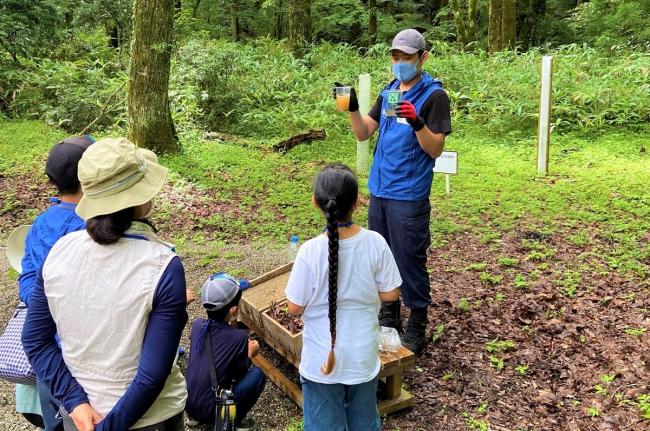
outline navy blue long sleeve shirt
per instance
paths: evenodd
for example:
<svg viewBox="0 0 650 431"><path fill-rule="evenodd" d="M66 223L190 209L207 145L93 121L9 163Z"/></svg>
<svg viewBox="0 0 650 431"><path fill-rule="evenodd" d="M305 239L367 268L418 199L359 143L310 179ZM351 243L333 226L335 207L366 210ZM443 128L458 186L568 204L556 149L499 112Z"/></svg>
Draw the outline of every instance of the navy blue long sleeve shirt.
<svg viewBox="0 0 650 431"><path fill-rule="evenodd" d="M159 396L169 375L176 354L182 331L187 321L186 302L186 287L184 269L179 258L174 256L165 270L156 288L153 305L146 328L139 365L135 378L119 401L95 428L96 431L123 431L128 429L139 420ZM49 309L41 269L38 273L22 335L23 346L39 380L43 381L68 412L89 400L83 388L70 373L64 361L61 350L55 341L56 326Z"/></svg>

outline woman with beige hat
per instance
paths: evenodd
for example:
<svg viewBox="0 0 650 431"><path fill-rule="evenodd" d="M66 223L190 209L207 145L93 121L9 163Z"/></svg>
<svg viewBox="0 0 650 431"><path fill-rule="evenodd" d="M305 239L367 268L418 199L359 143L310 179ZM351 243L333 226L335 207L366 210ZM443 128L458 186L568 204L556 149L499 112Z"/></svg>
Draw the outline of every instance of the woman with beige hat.
<svg viewBox="0 0 650 431"><path fill-rule="evenodd" d="M187 395L185 382L175 361L180 335L187 320L185 278L182 264L169 245L159 240L151 226L141 221L151 209L152 198L162 189L168 170L158 164L154 153L137 147L125 139L103 139L92 145L79 161L78 174L84 194L75 211L86 221L86 229L64 236L52 249L39 273L23 332L23 345L35 372L60 402L66 430L183 430L183 411ZM60 340L60 348L55 339L56 332Z"/></svg>

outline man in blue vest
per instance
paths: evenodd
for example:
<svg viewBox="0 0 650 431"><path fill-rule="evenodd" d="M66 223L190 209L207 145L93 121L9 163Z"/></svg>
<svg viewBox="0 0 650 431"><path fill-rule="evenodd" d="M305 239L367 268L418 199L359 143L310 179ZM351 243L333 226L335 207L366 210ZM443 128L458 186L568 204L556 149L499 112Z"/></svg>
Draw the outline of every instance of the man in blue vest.
<svg viewBox="0 0 650 431"><path fill-rule="evenodd" d="M426 341L427 309L431 302L429 278L426 265L427 251L430 245L430 206L429 197L435 160L442 152L446 135L451 133L451 127L449 99L439 80L434 79L421 69L429 57L423 35L412 28L398 33L393 40L390 52L394 80L383 89L367 116L361 116L355 90L351 90L349 112L352 129L358 140L366 140L378 130L378 138L368 184L370 193L369 228L380 233L387 241L393 253L403 280L401 291L404 304L410 311L407 328L402 337L402 344L415 353L420 354ZM379 319L382 326L394 327L402 332L400 301L382 303ZM395 105L388 101L396 96L391 90L401 90L401 101Z"/></svg>

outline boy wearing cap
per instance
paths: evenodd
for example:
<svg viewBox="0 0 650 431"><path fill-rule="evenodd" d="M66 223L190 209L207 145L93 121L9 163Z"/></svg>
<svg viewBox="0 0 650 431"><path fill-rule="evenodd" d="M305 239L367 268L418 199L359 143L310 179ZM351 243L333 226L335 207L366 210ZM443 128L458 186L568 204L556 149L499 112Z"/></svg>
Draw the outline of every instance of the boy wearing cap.
<svg viewBox="0 0 650 431"><path fill-rule="evenodd" d="M249 339L246 331L231 326L229 321L237 315L238 305L242 295L239 282L228 274L218 273L209 277L203 285L200 294L200 300L206 311L207 319L199 318L192 325L190 336L190 356L186 374L188 396L185 410L190 417L201 423L210 425L215 423L216 397L212 387L209 367L214 367L220 388L232 388L237 405L236 424L239 428L246 415L257 401L264 388L266 377L258 367L251 365L251 360L259 353L259 343ZM205 341L210 336L210 345ZM211 344L212 352L207 350Z"/></svg>
<svg viewBox="0 0 650 431"><path fill-rule="evenodd" d="M35 219L25 240L25 252L21 262L22 271L19 277L19 299L29 306L38 271L50 250L57 241L66 234L84 229L84 221L75 213L75 209L83 193L77 176L77 167L83 153L95 140L91 135L66 138L53 146L48 155L45 172L50 182L57 188L59 196L51 199L52 205ZM44 426L45 430L62 430L61 420L56 417L59 407L58 403L44 386L38 382L38 388L32 385L16 385L16 409L32 422ZM39 418L33 416L41 416L43 423L39 423Z"/></svg>
<svg viewBox="0 0 650 431"><path fill-rule="evenodd" d="M371 193L368 218L369 228L380 233L387 241L393 253L403 280L401 291L405 306L410 309L408 325L402 339L402 344L416 353L420 353L426 340L427 308L431 304L429 278L426 266L427 252L430 242L430 206L429 197L435 160L442 152L446 135L451 133L451 127L449 99L440 82L421 69L429 57L424 38L417 30L409 29L400 32L394 37L390 52L392 68L395 79L383 89L367 116L361 116L355 90L350 91L349 115L352 129L358 140L366 140L378 130L378 137L368 184ZM401 333L400 301L382 303L379 319L380 325L397 328ZM389 116L388 94L390 90L402 90L401 100L395 110L396 116Z"/></svg>

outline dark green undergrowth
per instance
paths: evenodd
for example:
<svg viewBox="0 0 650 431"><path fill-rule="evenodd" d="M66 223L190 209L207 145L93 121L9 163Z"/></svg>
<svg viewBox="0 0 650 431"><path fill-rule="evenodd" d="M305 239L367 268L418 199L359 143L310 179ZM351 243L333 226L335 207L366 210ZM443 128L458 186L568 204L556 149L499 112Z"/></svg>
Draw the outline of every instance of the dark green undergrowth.
<svg viewBox="0 0 650 431"><path fill-rule="evenodd" d="M279 139L310 128L343 129L345 120L332 109L329 90L334 81L355 84L360 73L371 73L374 96L391 78L386 45L378 44L360 54L355 47L325 43L314 46L303 59L295 59L285 43L263 38L244 43L236 43L210 38L208 33L195 32L190 38L179 40L173 59L169 94L174 117L179 129L190 130L199 128L261 139ZM442 80L450 95L456 124L480 124L484 130L495 136L527 136L535 129L538 107L541 56L546 53L554 56L553 129L562 133L573 131L586 132L624 128L636 131L650 120L650 56L640 52L610 52L577 45L563 46L548 52L535 49L523 53L503 52L490 55L483 52L464 53L447 44L435 43L425 70ZM0 112L11 118L41 118L70 132L79 132L98 115L105 105L107 114L99 120L94 131L126 126L124 84L128 75L128 61L107 48L101 32L91 34L79 33L71 37L56 59L29 58L18 66L0 54Z"/></svg>
<svg viewBox="0 0 650 431"><path fill-rule="evenodd" d="M584 135L575 133L552 137L550 176L538 177L535 168L535 138L490 138L478 127L457 130L448 138L446 149L459 152L459 174L451 178L451 195L444 194L444 176L435 175L431 195L433 211L431 226L434 247L442 247L456 235L467 233L480 236L483 241L497 245L502 237L527 231L542 237L556 235L596 256L605 258L607 267L647 278L650 249L647 238L650 227L650 172L647 148L650 131ZM325 163L339 161L355 166L356 143L349 133L331 133L326 140L302 145L282 155L269 150L265 140L244 139L227 142L204 140L199 132L183 133L183 151L175 155L164 156L161 161L172 170L171 183L191 183L214 192L215 199L231 203L239 212L235 214L207 214L201 222L201 229L209 230L215 241L237 242L258 241L281 244L293 233L308 238L318 234L324 223L322 216L310 203L312 178ZM44 155L50 145L64 134L37 121L22 122L0 122L0 173L10 176L41 174ZM179 216L162 203L158 208L162 220ZM355 215L355 221L365 225L368 211L363 205ZM366 174L361 174L360 180L363 196L367 197ZM176 233L190 237L198 232Z"/></svg>

